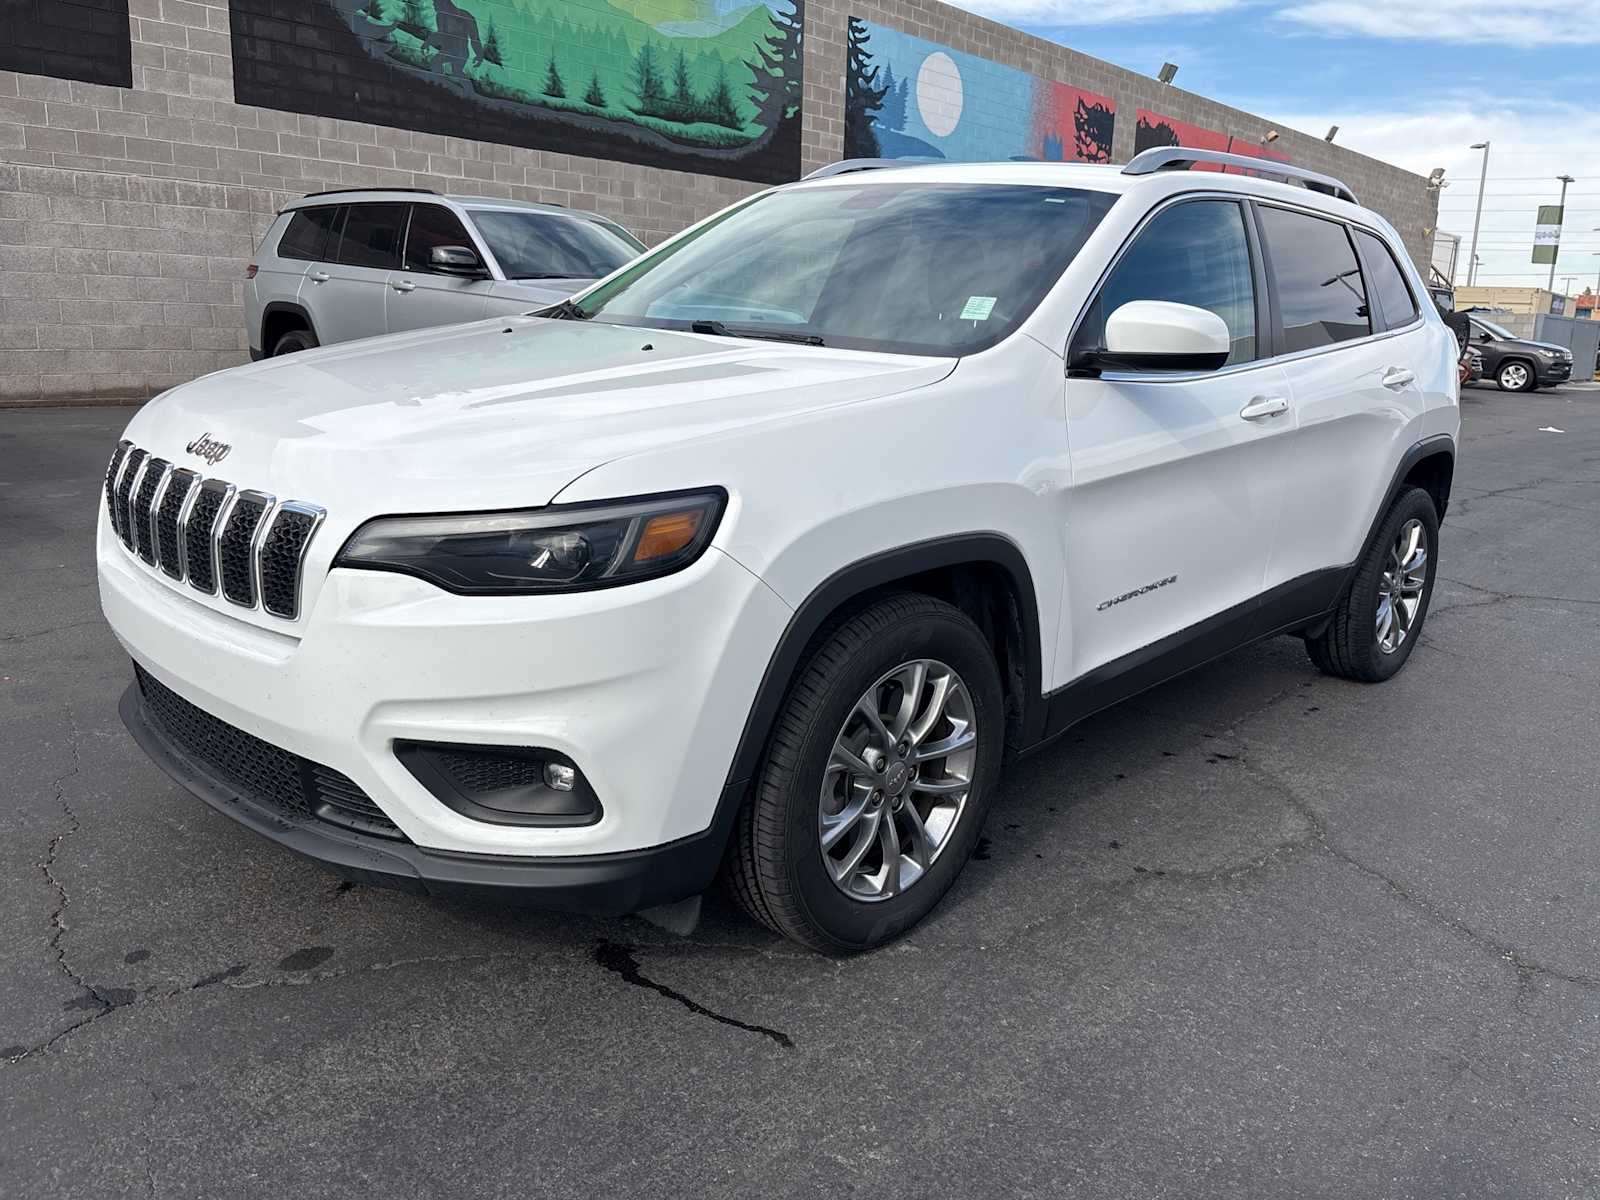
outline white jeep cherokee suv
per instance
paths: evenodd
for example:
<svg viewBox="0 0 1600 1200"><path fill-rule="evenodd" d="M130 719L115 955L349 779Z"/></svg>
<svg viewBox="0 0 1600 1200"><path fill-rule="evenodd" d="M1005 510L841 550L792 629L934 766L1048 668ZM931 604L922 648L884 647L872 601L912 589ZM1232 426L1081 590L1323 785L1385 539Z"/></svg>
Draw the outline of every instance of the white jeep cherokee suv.
<svg viewBox="0 0 1600 1200"><path fill-rule="evenodd" d="M910 927L936 904L972 854L1006 759L1036 749L1092 712L1258 638L1298 633L1323 671L1369 682L1393 676L1415 649L1429 602L1458 434L1456 349L1392 228L1331 179L1274 165L1299 185L1188 167L1197 161L1260 171L1260 161L1163 148L1123 168L1026 163L834 168L732 205L551 311L299 353L176 387L135 415L109 465L97 544L104 611L135 663L122 715L143 748L177 780L238 821L351 877L424 891L514 894L551 906L620 913L699 895L722 870L750 914L791 938L832 953L870 948Z"/></svg>

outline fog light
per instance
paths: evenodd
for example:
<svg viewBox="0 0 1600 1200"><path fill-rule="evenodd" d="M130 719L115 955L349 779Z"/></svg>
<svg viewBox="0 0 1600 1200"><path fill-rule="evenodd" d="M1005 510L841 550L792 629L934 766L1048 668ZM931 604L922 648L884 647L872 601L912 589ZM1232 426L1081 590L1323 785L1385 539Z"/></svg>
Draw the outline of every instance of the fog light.
<svg viewBox="0 0 1600 1200"><path fill-rule="evenodd" d="M544 779L547 786L554 790L568 792L574 789L576 781L576 771L572 766L554 762L547 762L544 767Z"/></svg>

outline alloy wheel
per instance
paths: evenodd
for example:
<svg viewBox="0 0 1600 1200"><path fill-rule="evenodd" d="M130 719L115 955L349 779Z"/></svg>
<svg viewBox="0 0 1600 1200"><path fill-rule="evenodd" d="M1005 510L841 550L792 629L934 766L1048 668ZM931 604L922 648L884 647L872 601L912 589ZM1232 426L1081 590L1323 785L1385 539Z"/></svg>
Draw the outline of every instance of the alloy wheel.
<svg viewBox="0 0 1600 1200"><path fill-rule="evenodd" d="M918 659L902 664L885 674L860 697L837 735L824 773L819 804L820 845L825 867L836 886L853 900L875 902L900 894L922 879L952 838L968 802L977 760L978 739L972 698L960 676L949 666L934 659Z"/></svg>
<svg viewBox="0 0 1600 1200"><path fill-rule="evenodd" d="M1520 363L1510 363L1503 368L1500 375L1500 381L1507 390L1521 391L1526 385L1529 377L1528 368Z"/></svg>
<svg viewBox="0 0 1600 1200"><path fill-rule="evenodd" d="M1421 521L1414 518L1405 523L1390 550L1387 564L1379 582L1375 629L1377 644L1383 654L1393 654L1405 643L1418 619L1422 605L1422 594L1426 583L1428 558L1427 533Z"/></svg>

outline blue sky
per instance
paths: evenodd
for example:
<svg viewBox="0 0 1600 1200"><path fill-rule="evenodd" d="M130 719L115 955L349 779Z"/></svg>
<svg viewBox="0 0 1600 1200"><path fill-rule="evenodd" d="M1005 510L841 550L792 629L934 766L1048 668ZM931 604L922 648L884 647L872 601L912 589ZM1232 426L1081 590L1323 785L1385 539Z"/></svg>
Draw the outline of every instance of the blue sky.
<svg viewBox="0 0 1600 1200"><path fill-rule="evenodd" d="M1290 0L955 0L963 7L1137 71L1154 74L1164 60L1180 64L1174 84L1318 136L1338 123L1338 143L1423 173L1444 166L1450 185L1441 196L1440 228L1470 237L1482 155L1468 145L1488 138L1491 148L1480 240L1480 281L1511 286L1545 282L1549 269L1528 263L1535 207L1558 199L1560 173L1573 174L1556 287L1571 273L1573 292L1594 286L1600 271L1600 99L1592 64L1600 57L1600 0L1560 3L1553 0Z"/></svg>

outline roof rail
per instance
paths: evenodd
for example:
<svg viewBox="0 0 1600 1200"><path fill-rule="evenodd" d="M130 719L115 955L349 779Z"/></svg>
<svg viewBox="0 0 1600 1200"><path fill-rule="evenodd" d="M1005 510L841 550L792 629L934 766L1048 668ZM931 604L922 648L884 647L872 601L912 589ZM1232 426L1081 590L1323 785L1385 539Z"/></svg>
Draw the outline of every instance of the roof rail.
<svg viewBox="0 0 1600 1200"><path fill-rule="evenodd" d="M353 187L324 190L305 194L302 199L320 196L358 192L395 192L416 193L436 195L440 194L435 189L418 187L392 187L377 186L373 187Z"/></svg>
<svg viewBox="0 0 1600 1200"><path fill-rule="evenodd" d="M1197 164L1215 164L1237 168L1262 175L1303 184L1308 189L1356 204L1360 203L1351 189L1340 180L1280 161L1210 150L1182 147L1159 147L1146 150L1136 155L1122 170L1123 174L1136 176L1171 170L1186 170Z"/></svg>
<svg viewBox="0 0 1600 1200"><path fill-rule="evenodd" d="M844 174L941 162L946 160L930 157L906 157L893 159L877 158L864 158L846 159L820 168L804 176L803 180L815 180Z"/></svg>

